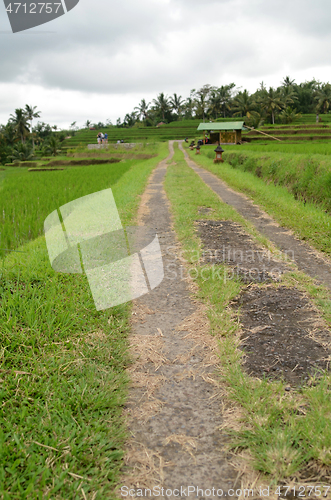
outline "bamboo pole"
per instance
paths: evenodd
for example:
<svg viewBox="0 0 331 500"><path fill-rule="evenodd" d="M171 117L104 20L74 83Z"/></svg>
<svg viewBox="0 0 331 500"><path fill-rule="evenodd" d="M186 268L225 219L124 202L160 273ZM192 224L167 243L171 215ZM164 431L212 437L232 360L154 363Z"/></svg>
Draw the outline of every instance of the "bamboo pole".
<svg viewBox="0 0 331 500"><path fill-rule="evenodd" d="M275 137L270 135L270 134L265 133L254 128L250 127L246 125L243 126L251 130L253 130L257 132L272 138L281 142L282 142L281 139Z"/></svg>

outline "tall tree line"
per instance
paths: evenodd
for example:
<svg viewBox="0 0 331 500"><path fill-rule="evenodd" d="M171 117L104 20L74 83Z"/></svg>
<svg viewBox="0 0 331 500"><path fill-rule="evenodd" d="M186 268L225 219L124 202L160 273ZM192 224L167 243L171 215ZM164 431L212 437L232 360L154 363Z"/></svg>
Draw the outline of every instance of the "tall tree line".
<svg viewBox="0 0 331 500"><path fill-rule="evenodd" d="M126 114L122 123L119 118L116 125L121 127L144 126L154 126L160 122L168 123L179 120L187 119L216 120L220 118L236 117L245 119L246 124L256 128L265 123L289 123L302 114L314 113L321 114L331 112L331 84L313 80L298 84L287 75L276 89L272 87L267 88L263 82L254 93L249 93L246 89L242 90L232 83L218 87L207 84L198 89L192 89L189 96L185 98L175 93L171 96L167 96L162 92L148 104L144 98L131 112Z"/></svg>
<svg viewBox="0 0 331 500"><path fill-rule="evenodd" d="M33 120L40 117L41 112L37 110L36 106L25 105L25 108L17 108L14 113L10 115L8 122L4 125L0 125L0 164L9 163L16 160L24 161L29 160L35 157L36 147L40 155L56 155L60 146L60 142L64 140L68 132L57 132L57 125L51 126L43 122L38 122L33 128Z"/></svg>

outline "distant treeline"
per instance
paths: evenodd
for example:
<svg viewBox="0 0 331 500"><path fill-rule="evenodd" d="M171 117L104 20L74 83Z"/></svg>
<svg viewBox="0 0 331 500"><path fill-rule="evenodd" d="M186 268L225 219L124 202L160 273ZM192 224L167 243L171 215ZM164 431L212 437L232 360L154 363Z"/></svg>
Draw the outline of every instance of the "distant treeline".
<svg viewBox="0 0 331 500"><path fill-rule="evenodd" d="M315 79L298 84L287 75L280 86L276 88L271 87L267 89L263 82L257 90L251 94L246 90L238 90L234 83L218 87L207 84L199 89L192 89L189 97L184 98L175 93L171 96L167 96L162 92L148 104L143 98L139 105L134 108L132 112L126 114L122 123L119 117L116 127L154 126L160 122L168 123L179 120L186 119L216 120L221 117L232 117L245 118L246 124L256 128L264 123L289 123L302 114L314 113L318 114L329 112L331 101L331 84L319 82ZM86 127L90 126L92 122L86 121ZM97 126L104 126L101 122Z"/></svg>

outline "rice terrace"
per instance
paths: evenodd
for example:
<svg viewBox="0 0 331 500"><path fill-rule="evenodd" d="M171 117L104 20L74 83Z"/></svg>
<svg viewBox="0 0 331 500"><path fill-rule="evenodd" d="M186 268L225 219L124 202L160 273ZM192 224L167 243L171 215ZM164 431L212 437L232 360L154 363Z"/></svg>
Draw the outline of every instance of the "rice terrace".
<svg viewBox="0 0 331 500"><path fill-rule="evenodd" d="M286 78L276 95L262 87L251 97L246 91L233 94L231 85L219 90L206 84L185 105L175 93L171 99L160 93L151 107L144 101L118 125L86 122L85 128L60 131L41 122L32 129L31 108L17 109L8 124L0 127L0 397L0 499L110 499L146 497L187 498L331 498L331 117L327 98L328 84L313 85L310 107L300 109L300 87ZM123 228L140 225L158 235L165 275L161 283L135 299L103 310L96 309L86 273L56 272L51 265L44 232L44 220L63 205L111 188ZM226 105L215 98L227 90L229 98Z"/></svg>

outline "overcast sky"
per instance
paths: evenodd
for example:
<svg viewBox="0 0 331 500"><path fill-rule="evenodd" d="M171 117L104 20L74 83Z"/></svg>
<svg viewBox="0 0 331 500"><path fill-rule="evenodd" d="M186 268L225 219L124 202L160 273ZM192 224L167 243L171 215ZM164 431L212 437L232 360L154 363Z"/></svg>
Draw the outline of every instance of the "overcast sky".
<svg viewBox="0 0 331 500"><path fill-rule="evenodd" d="M149 103L160 91L170 95L175 92L184 98L188 97L191 89L207 84L218 86L234 82L238 88L255 91L262 80L268 86L278 86L287 74L298 83L315 78L324 82L331 80L331 32L330 28L331 0L121 0L81 0L76 7L58 19L25 32L12 34L3 2L0 3L0 35L1 53L0 76L0 123L5 123L15 108L33 105L42 111L41 120L64 128L74 121L81 127L88 118L91 122L121 119L145 98Z"/></svg>

